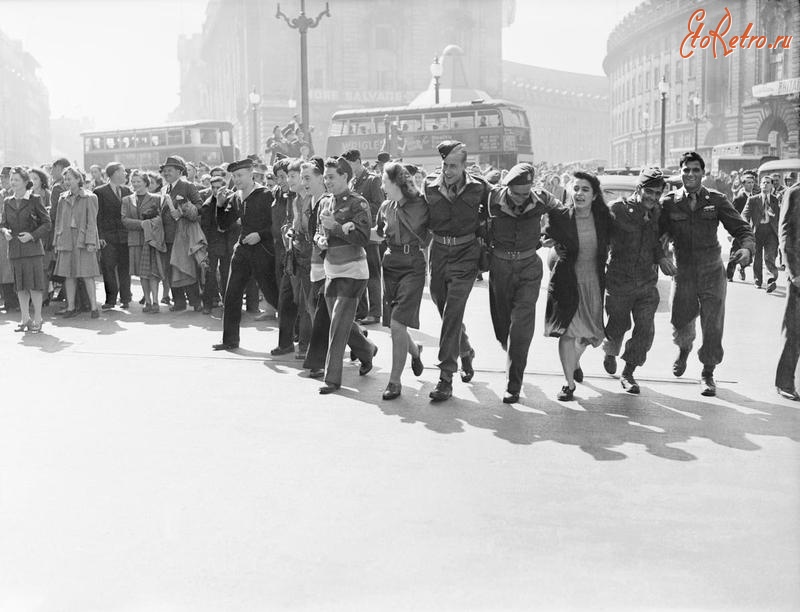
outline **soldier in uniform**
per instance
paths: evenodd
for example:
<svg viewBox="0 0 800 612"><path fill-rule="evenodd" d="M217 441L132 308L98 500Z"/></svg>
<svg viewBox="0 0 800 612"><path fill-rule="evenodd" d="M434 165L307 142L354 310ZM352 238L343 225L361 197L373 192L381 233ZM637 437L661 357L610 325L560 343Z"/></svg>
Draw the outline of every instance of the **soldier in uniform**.
<svg viewBox="0 0 800 612"><path fill-rule="evenodd" d="M222 343L213 345L213 350L229 350L238 348L243 293L249 278L254 277L269 304L276 308L278 299L278 289L275 274L275 253L271 229L273 195L265 187L254 184L252 174L253 162L250 158L231 163L228 169L233 176L237 191L231 194L221 190L217 197L217 225L223 232L233 227L239 221L241 225L239 238L232 257L230 272L224 298L223 327Z"/></svg>
<svg viewBox="0 0 800 612"><path fill-rule="evenodd" d="M320 394L328 394L340 389L342 376L342 364L345 346L349 342L361 364L358 374L365 375L373 368L373 358L378 348L363 335L355 320L357 304L366 287L369 276L365 246L369 244L371 224L370 207L365 199L349 190L348 183L351 178L351 170L347 161L341 157L328 159L325 163L324 181L331 195L320 202L319 217L315 239L316 244L325 252L323 263L325 274L325 300L330 316L328 349L325 364L325 385L319 389Z"/></svg>
<svg viewBox="0 0 800 612"><path fill-rule="evenodd" d="M664 261L664 253L659 240L659 200L666 185L661 170L655 166L641 170L635 192L630 197L618 199L610 204L610 254L606 272L606 296L605 305L607 317L603 347L605 354L603 366L611 376L617 372L616 358L619 354L625 334L630 328L633 319L633 330L622 357L625 364L620 380L622 386L628 393L637 394L641 391L634 377L635 368L643 365L654 338L654 321L659 302L657 265L662 263L666 274L670 271L669 260Z"/></svg>
<svg viewBox="0 0 800 612"><path fill-rule="evenodd" d="M225 180L223 176L215 175L211 177L211 185L209 193L200 210L200 223L208 244L209 264L202 297L204 314L211 314L213 308L219 305L220 299L224 297L230 267L230 263L236 243L239 237L239 223L235 223L226 230L219 229L217 222L217 194L221 191L225 191Z"/></svg>
<svg viewBox="0 0 800 612"><path fill-rule="evenodd" d="M506 391L503 400L504 404L518 402L529 349L534 332L536 306L543 274L542 262L536 251L541 245L542 215L561 204L552 194L541 189L533 189L534 169L531 164L521 163L514 166L505 177L504 184L492 190L489 203L485 238L491 252L489 290L491 316L496 338L507 353L508 370Z"/></svg>
<svg viewBox="0 0 800 612"><path fill-rule="evenodd" d="M381 284L381 255L378 244L370 242L366 248L369 273L370 277L367 286L367 290L361 300L355 318L363 325L369 325L380 323L382 311ZM352 177L349 187L351 191L366 199L370 207L371 219L376 219L378 211L385 198L381 184L381 177L368 171L362 164L360 151L352 149L345 152L342 156L350 165L352 172Z"/></svg>
<svg viewBox="0 0 800 612"><path fill-rule="evenodd" d="M440 379L430 397L434 401L444 401L452 396L452 378L458 367L457 360L461 356L463 382L469 382L474 375L473 363L474 353L467 336L463 320L466 304L478 272L481 249L477 237L488 201L490 187L484 180L466 172L467 149L463 143L456 141L443 141L436 147L443 160L441 170L426 177L423 195L429 207L429 227L433 234L430 256L430 294L442 318L439 345Z"/></svg>
<svg viewBox="0 0 800 612"><path fill-rule="evenodd" d="M684 373L696 334L695 321L699 314L703 340L698 356L704 367L701 374L702 396L716 396L716 386L713 376L715 367L723 358L722 340L727 282L716 231L720 222L741 247L735 253L735 262L746 267L755 249L754 236L747 223L720 192L707 189L701 183L705 167L704 159L695 151L682 154L680 161L682 188L664 195L659 222L659 233L672 242L677 263L667 262L665 272L674 273L673 294L671 319L674 343L679 347L679 353L673 365L673 374L679 377Z"/></svg>

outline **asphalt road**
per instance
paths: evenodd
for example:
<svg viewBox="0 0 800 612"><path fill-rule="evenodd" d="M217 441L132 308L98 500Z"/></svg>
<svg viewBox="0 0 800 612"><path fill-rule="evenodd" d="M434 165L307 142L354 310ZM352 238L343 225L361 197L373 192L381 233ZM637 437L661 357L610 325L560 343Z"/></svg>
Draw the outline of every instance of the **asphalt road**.
<svg viewBox="0 0 800 612"><path fill-rule="evenodd" d="M718 398L699 396L699 364L694 353L683 379L674 379L669 368L674 356L667 303L668 281L662 282L655 346L639 374L642 396L630 397L602 370L602 351L590 348L581 363L587 376L570 404L554 400L561 385L556 341L542 336L543 290L522 401L513 407L502 404L505 358L490 328L487 282L475 284L466 322L477 351L473 383L455 383L455 398L443 405L430 405L427 396L439 377L434 367L439 320L426 292L420 332L426 370L418 380L407 370L401 399L381 401L390 365L389 330L372 326L370 335L380 348L372 374L359 378L356 365L346 364L342 392L323 398L293 359L268 357L278 338L275 326L244 316L241 351L215 354L209 347L220 339L221 320L194 312L141 315L139 306L105 313L101 319L48 320L40 336L13 334L14 315L0 317L3 395L0 405L0 612L231 612L294 609L327 610L740 609L785 610L800 608L800 406L777 397L772 386L784 292L783 281L772 296L738 281L728 286L725 359L717 370Z"/></svg>

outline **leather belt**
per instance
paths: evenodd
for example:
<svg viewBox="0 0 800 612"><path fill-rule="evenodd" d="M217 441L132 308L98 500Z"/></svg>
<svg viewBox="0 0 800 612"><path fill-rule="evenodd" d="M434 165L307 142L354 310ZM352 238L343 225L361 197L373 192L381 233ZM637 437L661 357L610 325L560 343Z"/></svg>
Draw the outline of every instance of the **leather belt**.
<svg viewBox="0 0 800 612"><path fill-rule="evenodd" d="M496 248L492 252L493 255L500 259L508 261L514 261L527 259L537 254L537 248L534 248L523 251L508 251Z"/></svg>
<svg viewBox="0 0 800 612"><path fill-rule="evenodd" d="M422 252L424 249L418 244L393 244L387 243L388 249L393 252L401 252L405 254L409 254L418 251Z"/></svg>
<svg viewBox="0 0 800 612"><path fill-rule="evenodd" d="M476 240L476 234L470 234L459 236L444 236L436 234L433 234L433 240L440 244L448 246L457 246L467 244Z"/></svg>

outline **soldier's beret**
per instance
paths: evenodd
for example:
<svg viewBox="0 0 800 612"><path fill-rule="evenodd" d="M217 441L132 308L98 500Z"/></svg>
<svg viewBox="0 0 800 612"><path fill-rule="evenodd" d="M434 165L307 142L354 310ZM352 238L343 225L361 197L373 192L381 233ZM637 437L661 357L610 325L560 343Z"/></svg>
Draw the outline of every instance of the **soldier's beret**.
<svg viewBox="0 0 800 612"><path fill-rule="evenodd" d="M323 158L319 156L313 156L308 162L315 165L318 170L319 174L324 174L325 168L325 163Z"/></svg>
<svg viewBox="0 0 800 612"><path fill-rule="evenodd" d="M644 187L663 187L666 183L662 172L659 167L651 166L642 169L638 178L637 184Z"/></svg>
<svg viewBox="0 0 800 612"><path fill-rule="evenodd" d="M352 177L353 171L347 160L343 157L336 157L337 165L337 170L339 174L343 174L348 176L348 180Z"/></svg>
<svg viewBox="0 0 800 612"><path fill-rule="evenodd" d="M506 186L519 185L528 185L533 183L534 177L534 168L531 164L522 162L513 166L506 175L503 182Z"/></svg>
<svg viewBox="0 0 800 612"><path fill-rule="evenodd" d="M455 151L459 151L466 146L461 141L455 141L449 140L441 142L437 145L437 149L443 160L449 155Z"/></svg>
<svg viewBox="0 0 800 612"><path fill-rule="evenodd" d="M10 176L12 168L9 166L4 166L0 172L0 176Z"/></svg>
<svg viewBox="0 0 800 612"><path fill-rule="evenodd" d="M238 170L243 169L252 169L254 165L253 159L246 158L241 160L237 161L231 163L228 168L228 172L232 173Z"/></svg>

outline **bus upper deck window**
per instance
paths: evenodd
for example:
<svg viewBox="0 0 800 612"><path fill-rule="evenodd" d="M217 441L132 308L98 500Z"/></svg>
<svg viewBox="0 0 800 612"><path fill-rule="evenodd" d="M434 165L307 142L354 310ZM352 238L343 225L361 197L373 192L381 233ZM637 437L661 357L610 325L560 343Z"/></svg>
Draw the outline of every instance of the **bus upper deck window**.
<svg viewBox="0 0 800 612"><path fill-rule="evenodd" d="M498 110L485 110L483 111L478 111L478 127L500 127L500 116Z"/></svg>
<svg viewBox="0 0 800 612"><path fill-rule="evenodd" d="M231 146L231 134L229 130L223 130L222 133L222 146L227 147Z"/></svg>
<svg viewBox="0 0 800 612"><path fill-rule="evenodd" d="M337 119L337 120L332 121L330 125L329 136L336 136L345 135L346 131L346 120Z"/></svg>
<svg viewBox="0 0 800 612"><path fill-rule="evenodd" d="M105 140L105 148L108 149L115 149L117 148L116 144L116 139L113 137L106 137Z"/></svg>
<svg viewBox="0 0 800 612"><path fill-rule="evenodd" d="M200 144L207 145L218 145L218 131L215 129L200 129Z"/></svg>
<svg viewBox="0 0 800 612"><path fill-rule="evenodd" d="M475 127L475 117L474 112L463 111L461 112L455 112L451 113L451 127L454 129L471 129Z"/></svg>
<svg viewBox="0 0 800 612"><path fill-rule="evenodd" d="M446 114L432 114L430 115L425 115L424 122L424 130L436 130L449 129L449 116Z"/></svg>

